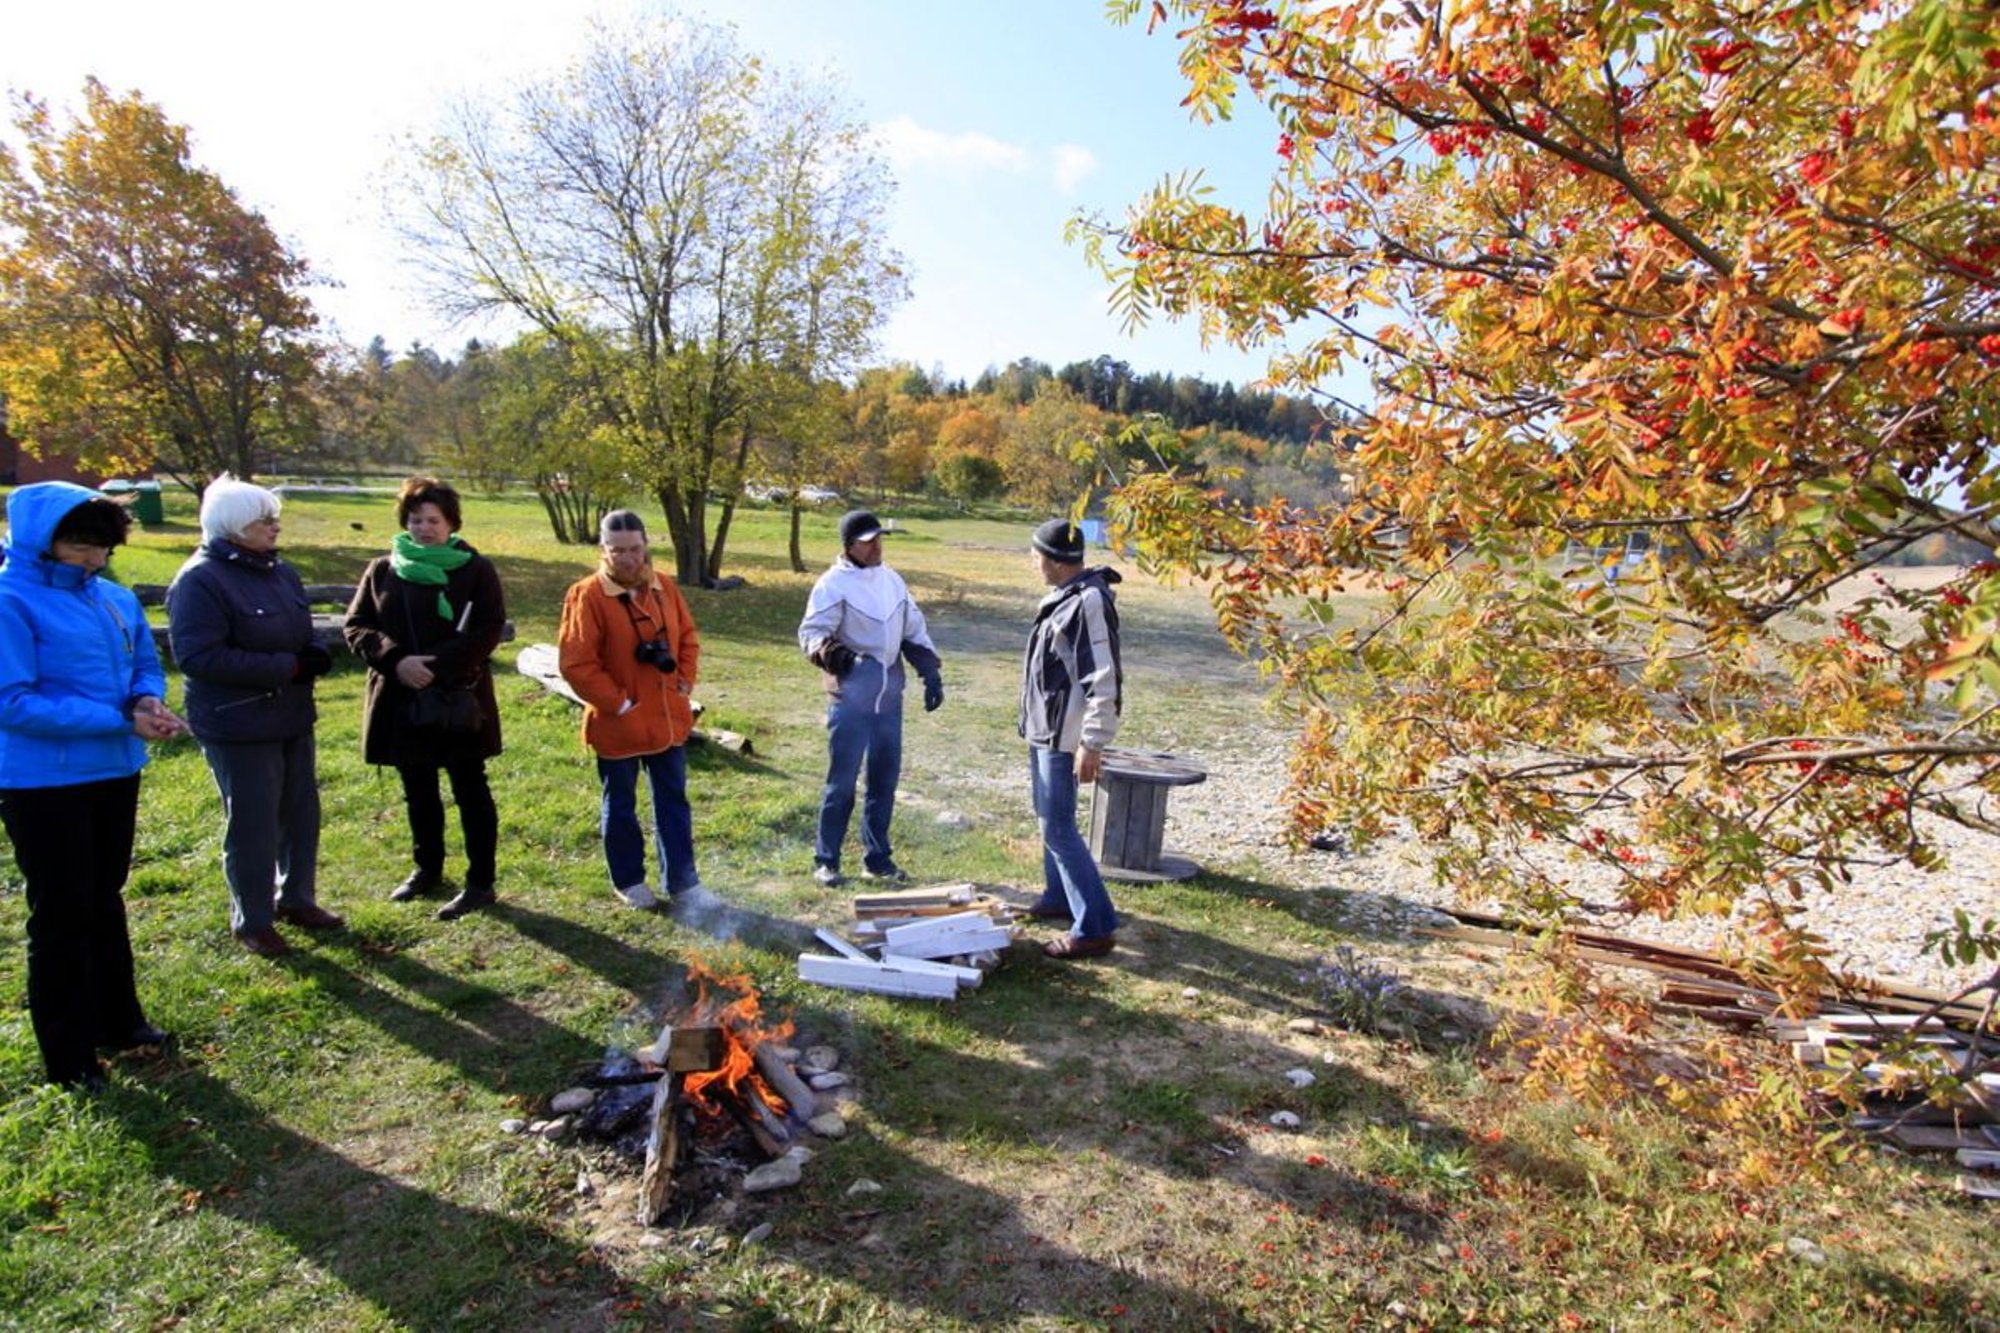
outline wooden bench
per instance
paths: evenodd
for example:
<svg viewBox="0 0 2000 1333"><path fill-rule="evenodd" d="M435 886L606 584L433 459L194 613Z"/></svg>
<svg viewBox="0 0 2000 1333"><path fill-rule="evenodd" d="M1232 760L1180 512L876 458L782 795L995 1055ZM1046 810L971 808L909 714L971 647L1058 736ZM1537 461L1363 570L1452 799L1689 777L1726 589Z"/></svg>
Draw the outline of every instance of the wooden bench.
<svg viewBox="0 0 2000 1333"><path fill-rule="evenodd" d="M1104 877L1125 882L1154 883L1187 879L1200 872L1200 866L1189 859L1165 853L1162 848L1168 797L1173 788L1205 782L1205 768L1169 754L1107 747L1092 799L1089 844Z"/></svg>
<svg viewBox="0 0 2000 1333"><path fill-rule="evenodd" d="M314 642L331 654L337 662L349 656L344 634L347 609L354 595L354 585L305 584L304 589L310 606L338 606L335 612L314 612L312 616ZM166 585L136 584L130 589L145 608L160 607L165 605ZM154 624L151 628L157 650L163 662L172 660L168 627ZM512 642L516 629L510 619L503 625L502 642Z"/></svg>

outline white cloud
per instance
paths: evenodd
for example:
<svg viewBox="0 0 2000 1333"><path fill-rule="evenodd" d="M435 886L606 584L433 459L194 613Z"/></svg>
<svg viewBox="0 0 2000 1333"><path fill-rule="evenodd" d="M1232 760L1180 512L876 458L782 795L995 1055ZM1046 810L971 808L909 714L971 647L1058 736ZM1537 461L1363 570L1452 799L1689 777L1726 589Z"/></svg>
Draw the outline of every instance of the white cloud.
<svg viewBox="0 0 2000 1333"><path fill-rule="evenodd" d="M996 171L1022 172L1030 165L1030 153L1024 148L974 131L950 135L924 127L905 115L877 125L877 133L892 164L899 168L937 168L975 172Z"/></svg>
<svg viewBox="0 0 2000 1333"><path fill-rule="evenodd" d="M1066 192L1072 190L1098 168L1098 158L1088 148L1072 144L1060 144L1053 149L1053 177L1058 187Z"/></svg>

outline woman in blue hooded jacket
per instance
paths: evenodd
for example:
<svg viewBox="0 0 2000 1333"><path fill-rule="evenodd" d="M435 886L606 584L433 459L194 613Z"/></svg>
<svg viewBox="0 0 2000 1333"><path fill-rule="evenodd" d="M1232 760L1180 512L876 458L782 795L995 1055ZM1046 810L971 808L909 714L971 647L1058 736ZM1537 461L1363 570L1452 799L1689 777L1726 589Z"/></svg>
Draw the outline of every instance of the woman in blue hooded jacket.
<svg viewBox="0 0 2000 1333"><path fill-rule="evenodd" d="M167 1035L148 1022L138 1000L122 895L136 830L140 770L147 761L147 743L185 734L185 725L163 704L164 677L143 612L132 593L98 576L130 526L125 509L93 491L64 481L21 486L9 497L6 560L0 571L0 812L27 888L28 1005L49 1080L94 1089L104 1084L97 1048L120 1049L163 1042Z"/></svg>

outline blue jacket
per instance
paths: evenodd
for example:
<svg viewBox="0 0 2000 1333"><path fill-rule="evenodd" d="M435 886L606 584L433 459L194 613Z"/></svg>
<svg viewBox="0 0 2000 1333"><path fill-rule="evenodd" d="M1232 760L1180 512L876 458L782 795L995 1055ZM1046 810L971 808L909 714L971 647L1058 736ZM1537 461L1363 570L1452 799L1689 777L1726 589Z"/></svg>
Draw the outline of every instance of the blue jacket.
<svg viewBox="0 0 2000 1333"><path fill-rule="evenodd" d="M313 676L298 673L298 654L313 641L312 615L300 576L278 556L247 551L226 540L215 538L192 555L177 574L166 595L172 652L186 680L185 716L196 737L204 743L285 741L309 734L314 725Z"/></svg>
<svg viewBox="0 0 2000 1333"><path fill-rule="evenodd" d="M15 489L7 503L9 529L4 567L0 567L0 788L48 788L130 777L147 763L147 745L133 732L130 711L137 698L165 696L165 679L142 608L131 592L78 566L57 563L47 552L60 518L98 493L67 482L43 482Z"/></svg>

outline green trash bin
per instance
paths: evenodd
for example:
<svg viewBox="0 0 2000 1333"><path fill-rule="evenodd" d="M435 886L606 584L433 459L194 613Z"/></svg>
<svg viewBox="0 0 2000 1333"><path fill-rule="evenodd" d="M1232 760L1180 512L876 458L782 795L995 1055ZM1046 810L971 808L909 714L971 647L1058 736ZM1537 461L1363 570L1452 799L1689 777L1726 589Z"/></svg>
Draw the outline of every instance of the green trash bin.
<svg viewBox="0 0 2000 1333"><path fill-rule="evenodd" d="M165 522L162 488L158 481L145 481L136 486L136 499L134 505L134 514L142 526L152 527L161 525Z"/></svg>

